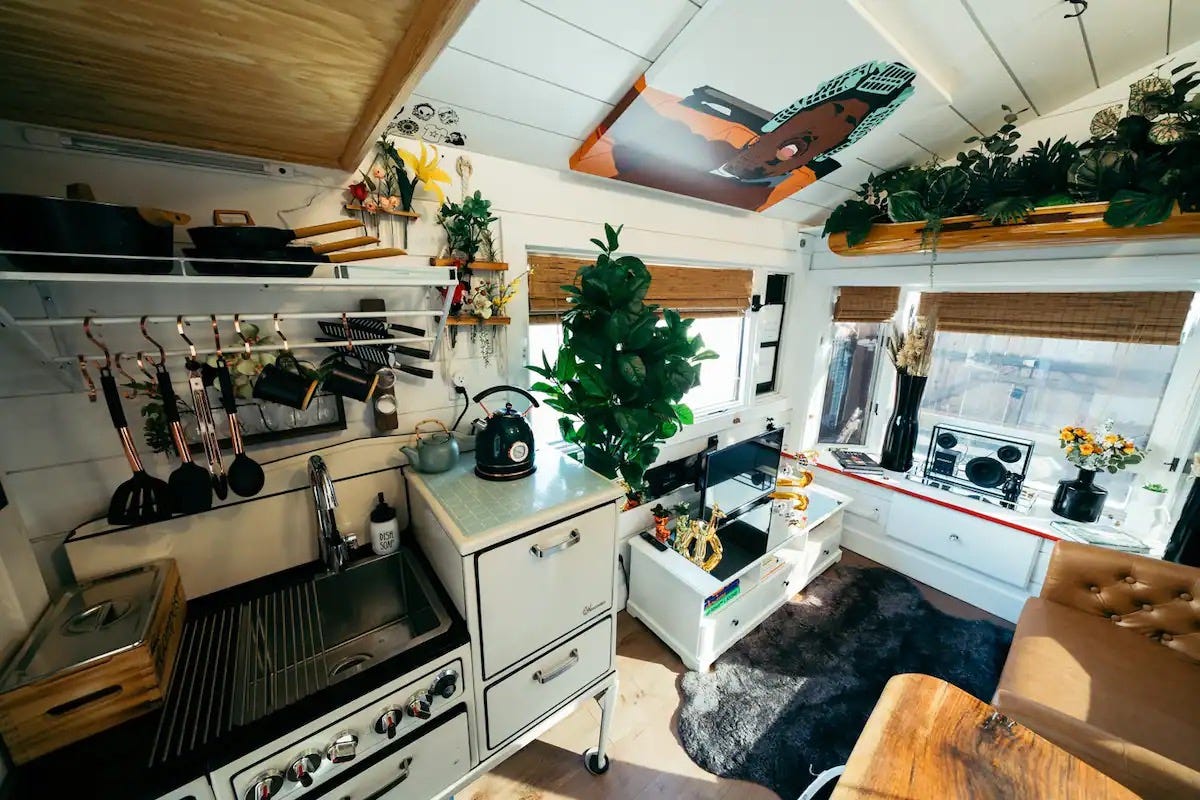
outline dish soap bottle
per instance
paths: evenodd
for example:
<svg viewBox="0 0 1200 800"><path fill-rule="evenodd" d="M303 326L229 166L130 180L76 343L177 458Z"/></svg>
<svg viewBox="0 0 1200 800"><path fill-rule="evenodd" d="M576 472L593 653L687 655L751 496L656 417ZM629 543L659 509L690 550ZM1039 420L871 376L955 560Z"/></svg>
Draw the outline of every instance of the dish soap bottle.
<svg viewBox="0 0 1200 800"><path fill-rule="evenodd" d="M378 555L386 555L396 552L399 546L399 531L396 510L385 502L384 494L380 491L377 504L370 514L370 538L373 552Z"/></svg>

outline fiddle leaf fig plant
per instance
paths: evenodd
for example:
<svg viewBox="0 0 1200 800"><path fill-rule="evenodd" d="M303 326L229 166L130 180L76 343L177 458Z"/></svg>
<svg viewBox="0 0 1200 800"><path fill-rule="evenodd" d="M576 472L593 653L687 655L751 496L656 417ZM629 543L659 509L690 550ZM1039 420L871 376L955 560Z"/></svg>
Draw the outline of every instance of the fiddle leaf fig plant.
<svg viewBox="0 0 1200 800"><path fill-rule="evenodd" d="M688 331L692 322L673 310L644 302L652 278L646 265L636 257L618 254L620 228L605 224L605 240L592 239L601 251L594 265L581 267L573 284L564 287L570 307L562 317L563 341L552 365L543 353L543 364L527 367L543 379L530 388L546 395L545 404L564 415L558 421L564 440L576 446L583 464L607 477L624 479L634 497L645 490L644 472L659 457L659 445L695 419L691 409L679 401L700 382L700 362L719 356L705 347L701 337Z"/></svg>

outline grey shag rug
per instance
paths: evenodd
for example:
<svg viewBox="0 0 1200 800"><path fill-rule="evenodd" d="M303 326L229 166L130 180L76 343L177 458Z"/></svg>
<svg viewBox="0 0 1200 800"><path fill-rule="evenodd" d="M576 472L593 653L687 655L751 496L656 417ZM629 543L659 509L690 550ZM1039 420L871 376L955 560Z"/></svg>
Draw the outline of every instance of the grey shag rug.
<svg viewBox="0 0 1200 800"><path fill-rule="evenodd" d="M787 800L798 798L817 773L845 763L886 682L897 673L922 673L939 677L986 701L993 696L1013 634L988 621L970 621L948 615L928 604L912 581L892 570L835 566L809 585L801 600L787 604L720 658L709 673L688 672L679 681L684 699L677 722L684 749L698 765L720 776L754 781L771 789Z"/></svg>

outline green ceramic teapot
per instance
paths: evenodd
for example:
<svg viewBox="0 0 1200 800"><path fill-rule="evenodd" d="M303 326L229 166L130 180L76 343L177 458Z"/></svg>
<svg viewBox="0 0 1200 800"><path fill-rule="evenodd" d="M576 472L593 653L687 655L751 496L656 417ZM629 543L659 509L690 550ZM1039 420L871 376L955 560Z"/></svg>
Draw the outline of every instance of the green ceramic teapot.
<svg viewBox="0 0 1200 800"><path fill-rule="evenodd" d="M438 473L447 471L458 463L460 451L456 437L441 421L434 419L427 419L418 423L414 428L417 437L416 448L408 447L401 448L412 466L420 473ZM437 425L442 429L431 433L422 433L419 428L430 423Z"/></svg>

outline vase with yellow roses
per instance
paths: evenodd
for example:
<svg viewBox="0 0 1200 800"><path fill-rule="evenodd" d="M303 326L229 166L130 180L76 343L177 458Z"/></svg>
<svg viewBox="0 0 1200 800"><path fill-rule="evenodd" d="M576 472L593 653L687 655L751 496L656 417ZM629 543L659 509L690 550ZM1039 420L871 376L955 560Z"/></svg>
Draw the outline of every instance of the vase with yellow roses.
<svg viewBox="0 0 1200 800"><path fill-rule="evenodd" d="M1057 515L1079 522L1093 522L1099 519L1107 496L1107 491L1094 483L1096 473L1103 470L1113 474L1142 460L1143 453L1130 438L1115 431L1115 423L1110 419L1104 421L1095 432L1082 427L1066 426L1060 430L1059 441L1068 462L1080 469L1077 478L1059 482L1051 509Z"/></svg>

